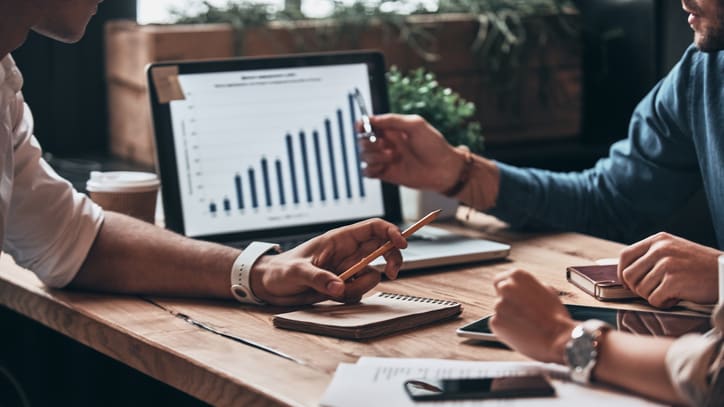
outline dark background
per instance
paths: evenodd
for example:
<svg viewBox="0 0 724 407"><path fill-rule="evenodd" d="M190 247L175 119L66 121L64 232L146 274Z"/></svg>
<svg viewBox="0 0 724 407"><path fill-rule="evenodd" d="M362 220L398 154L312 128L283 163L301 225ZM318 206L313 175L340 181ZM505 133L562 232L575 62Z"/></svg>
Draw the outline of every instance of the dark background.
<svg viewBox="0 0 724 407"><path fill-rule="evenodd" d="M45 151L62 156L78 156L90 154L105 154L108 150L108 110L104 72L103 25L107 20L117 18L136 19L136 1L116 0L102 2L96 16L92 19L82 40L75 44L65 44L31 33L24 45L12 53L25 79L23 93L34 114L36 134Z"/></svg>
<svg viewBox="0 0 724 407"><path fill-rule="evenodd" d="M670 0L577 0L584 23L584 125L579 140L515 146L511 148L487 151L489 155L516 164L560 170L573 170L588 167L605 154L611 142L625 137L629 118L637 102L675 63L693 38L679 2ZM36 117L36 134L45 150L61 157L93 157L101 162L108 159L108 125L102 32L104 22L112 18L136 18L136 1L104 1L89 27L85 38L76 45L66 45L32 34L24 45L13 54L25 77L24 94ZM9 370L25 390L33 405L97 405L166 404L189 405L200 404L189 397L12 312L0 307L0 371ZM0 374L0 407L19 404L11 382ZM699 230L688 230L689 236L695 237ZM693 208L702 203L692 202ZM676 231L675 221L670 230Z"/></svg>

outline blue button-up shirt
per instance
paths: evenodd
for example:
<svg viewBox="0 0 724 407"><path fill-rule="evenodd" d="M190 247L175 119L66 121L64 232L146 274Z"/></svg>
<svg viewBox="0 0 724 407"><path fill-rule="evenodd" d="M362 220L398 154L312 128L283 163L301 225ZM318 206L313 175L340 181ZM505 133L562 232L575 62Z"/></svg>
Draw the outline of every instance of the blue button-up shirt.
<svg viewBox="0 0 724 407"><path fill-rule="evenodd" d="M576 231L622 241L635 241L660 227L688 202L691 197L703 187L709 204L719 248L724 248L724 52L704 53L691 46L674 68L638 105L631 120L628 138L612 145L608 158L601 159L591 170L572 173L555 173L543 170L517 168L500 163L500 191L496 206L489 212L516 227L544 227Z"/></svg>

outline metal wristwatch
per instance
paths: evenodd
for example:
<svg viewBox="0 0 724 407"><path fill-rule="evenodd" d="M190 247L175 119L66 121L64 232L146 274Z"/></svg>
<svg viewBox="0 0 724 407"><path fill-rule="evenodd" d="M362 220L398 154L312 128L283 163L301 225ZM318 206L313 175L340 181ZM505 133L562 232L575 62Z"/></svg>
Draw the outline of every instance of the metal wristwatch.
<svg viewBox="0 0 724 407"><path fill-rule="evenodd" d="M566 363L570 369L571 379L576 382L586 384L590 382L592 372L596 365L600 350L600 341L602 337L611 327L606 323L600 320L590 319L576 326L571 333L571 337L568 341L565 348L565 359Z"/></svg>
<svg viewBox="0 0 724 407"><path fill-rule="evenodd" d="M232 266L231 275L231 294L240 302L248 304L255 304L259 305L264 304L264 301L257 297L252 290L250 280L250 273L253 266L260 257L266 254L270 251L280 252L281 248L278 244L262 242L252 242L247 246L237 258Z"/></svg>

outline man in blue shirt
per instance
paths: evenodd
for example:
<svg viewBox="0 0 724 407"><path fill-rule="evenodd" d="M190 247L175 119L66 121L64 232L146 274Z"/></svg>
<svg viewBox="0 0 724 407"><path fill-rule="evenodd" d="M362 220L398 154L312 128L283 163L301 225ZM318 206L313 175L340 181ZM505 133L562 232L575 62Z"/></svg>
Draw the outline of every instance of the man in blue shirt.
<svg viewBox="0 0 724 407"><path fill-rule="evenodd" d="M719 249L724 248L724 155L724 52L719 52L724 46L724 7L721 0L687 1L686 10L704 10L698 14L692 13L689 21L695 32L695 45L688 49L679 63L638 105L631 120L628 138L613 145L607 158L602 159L591 169L577 173L555 173L543 170L518 168L471 154L463 149L450 146L438 131L418 116L385 115L372 118L372 124L381 137L377 143L362 142L367 175L410 187L436 191L452 196L477 209L486 211L519 228L531 226L574 231L625 241L634 241L672 217L703 186L713 218ZM639 294L656 306L670 306L683 299L704 303L716 303L716 257L722 252L665 234L658 234L633 245L622 253L619 266L623 279Z"/></svg>

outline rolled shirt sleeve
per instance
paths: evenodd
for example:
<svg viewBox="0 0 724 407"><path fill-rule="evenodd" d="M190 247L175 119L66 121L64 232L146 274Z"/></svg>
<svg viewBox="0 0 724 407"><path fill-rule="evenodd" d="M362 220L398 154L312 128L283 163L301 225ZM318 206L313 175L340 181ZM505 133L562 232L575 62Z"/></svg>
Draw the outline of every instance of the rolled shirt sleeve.
<svg viewBox="0 0 724 407"><path fill-rule="evenodd" d="M5 174L4 179L12 179L10 199L5 211L5 237L3 241L3 249L14 257L16 262L34 272L49 287L62 287L72 281L85 259L103 222L103 211L85 195L75 191L69 182L58 176L42 158L39 143L33 135L33 120L29 109L19 92L10 101L12 145L12 154L4 154L5 159L12 159L12 174ZM6 163L6 170L10 169Z"/></svg>
<svg viewBox="0 0 724 407"><path fill-rule="evenodd" d="M721 406L724 399L724 350L723 346L724 342L722 335L724 327L724 308L720 305L714 313L712 318L714 325L714 329L704 335L691 334L682 337L675 341L667 353L666 358L667 367L672 383L677 391L688 404L699 406Z"/></svg>

